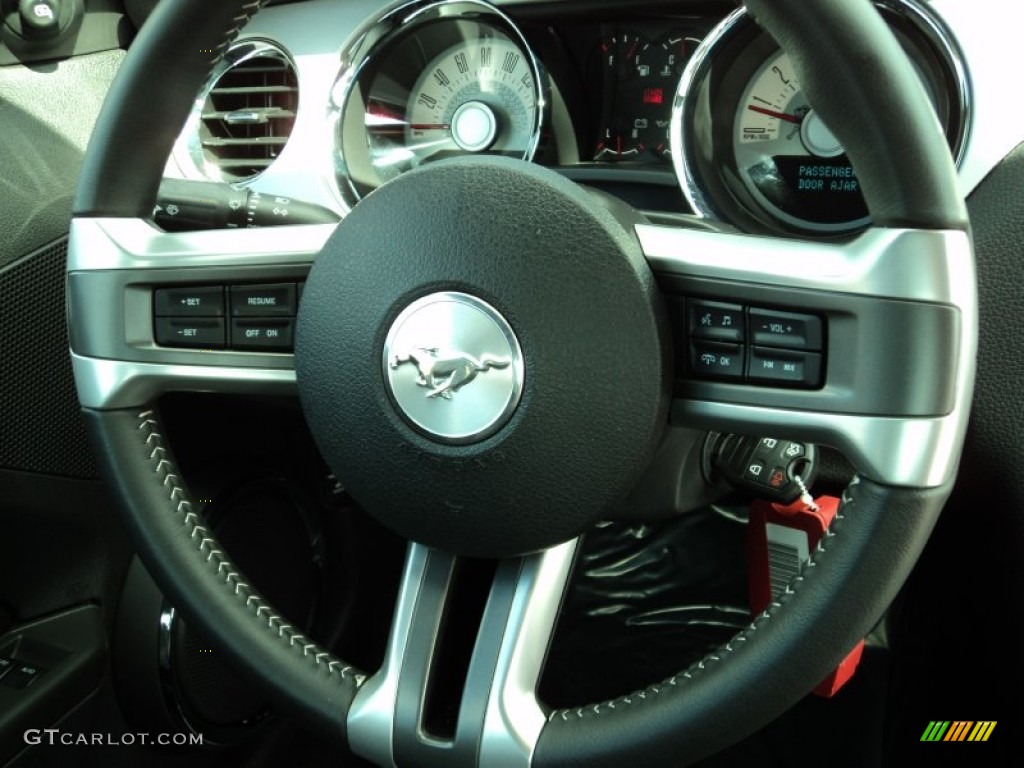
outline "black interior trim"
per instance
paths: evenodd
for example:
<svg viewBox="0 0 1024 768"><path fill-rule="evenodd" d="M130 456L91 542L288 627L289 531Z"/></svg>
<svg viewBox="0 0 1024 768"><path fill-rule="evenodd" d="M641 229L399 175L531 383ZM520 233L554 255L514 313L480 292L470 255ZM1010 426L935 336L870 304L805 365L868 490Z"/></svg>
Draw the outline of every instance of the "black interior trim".
<svg viewBox="0 0 1024 768"><path fill-rule="evenodd" d="M863 479L847 488L840 512L812 560L783 596L729 643L672 678L609 702L553 712L538 744L533 761L538 768L585 765L589 768L617 768L625 764L662 764L669 753L683 765L709 755L764 726L778 715L781 701L797 701L824 677L824 671L833 668L885 611L917 559L951 489L947 487L922 491L885 487ZM886 574L882 586L878 574Z"/></svg>
<svg viewBox="0 0 1024 768"><path fill-rule="evenodd" d="M161 585L169 600L206 636L218 644L227 657L285 703L305 715L330 736L345 738L347 711L365 675L342 662L299 631L287 618L278 615L219 546L184 484L156 410L84 411L111 485L120 491L119 499L140 555L162 576Z"/></svg>

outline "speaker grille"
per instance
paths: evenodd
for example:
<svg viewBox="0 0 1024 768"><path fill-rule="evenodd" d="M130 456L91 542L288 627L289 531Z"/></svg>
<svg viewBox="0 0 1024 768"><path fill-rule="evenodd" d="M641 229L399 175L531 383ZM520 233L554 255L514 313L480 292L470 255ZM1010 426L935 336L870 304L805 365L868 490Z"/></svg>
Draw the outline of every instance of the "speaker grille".
<svg viewBox="0 0 1024 768"><path fill-rule="evenodd" d="M92 478L98 475L77 400L69 357L64 289L68 239L63 238L0 271L0 426L0 467L47 474Z"/></svg>
<svg viewBox="0 0 1024 768"><path fill-rule="evenodd" d="M228 667L211 646L202 637L179 619L175 624L175 672L180 676L181 690L189 707L202 724L232 726L250 722L260 714L267 706L264 695Z"/></svg>
<svg viewBox="0 0 1024 768"><path fill-rule="evenodd" d="M246 582L257 586L267 599L290 623L310 634L322 589L320 521L304 494L291 483L278 477L245 483L223 499L217 498L204 512L220 543L243 573ZM257 725L267 716L269 705L262 693L225 661L203 635L181 619L174 620L170 663L178 694L189 722L198 730L205 732L209 727L234 728Z"/></svg>

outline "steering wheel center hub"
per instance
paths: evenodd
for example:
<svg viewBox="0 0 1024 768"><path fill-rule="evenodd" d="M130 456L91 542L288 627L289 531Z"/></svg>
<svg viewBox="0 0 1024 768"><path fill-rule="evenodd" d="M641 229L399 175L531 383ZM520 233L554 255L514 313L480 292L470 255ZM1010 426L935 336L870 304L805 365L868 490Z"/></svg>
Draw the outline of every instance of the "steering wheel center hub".
<svg viewBox="0 0 1024 768"><path fill-rule="evenodd" d="M336 476L369 513L408 538L469 556L510 556L553 546L583 532L632 489L666 428L670 383L667 322L661 298L631 227L586 191L551 171L520 161L487 157L437 162L403 175L366 198L342 221L315 263L304 290L296 334L296 372L301 401L315 439Z"/></svg>
<svg viewBox="0 0 1024 768"><path fill-rule="evenodd" d="M383 368L389 392L399 412L409 423L435 441L454 444L478 442L494 433L508 422L522 396L524 368L520 345L507 321L489 304L465 293L443 292L426 296L414 302L402 312L391 327L384 345Z"/></svg>

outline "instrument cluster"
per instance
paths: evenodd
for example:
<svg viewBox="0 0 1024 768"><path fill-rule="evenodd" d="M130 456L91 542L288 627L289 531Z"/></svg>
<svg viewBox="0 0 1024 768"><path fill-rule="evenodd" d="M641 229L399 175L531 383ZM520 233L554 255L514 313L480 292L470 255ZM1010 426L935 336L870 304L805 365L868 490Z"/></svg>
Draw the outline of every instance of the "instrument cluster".
<svg viewBox="0 0 1024 768"><path fill-rule="evenodd" d="M750 232L833 238L857 233L871 223L855 171L840 140L811 104L789 59L745 11L726 3L645 2L629 9L610 2L489 3L485 0L413 0L395 5L381 0L360 0L350 11L362 21L337 53L324 54L323 43L298 42L311 50L295 57L306 103L311 72L317 85L311 96L327 110L295 124L301 136L255 182L266 185L299 177L280 170L290 158L313 157L334 204L343 212L398 175L447 158L494 155L548 165L577 182L617 196L639 209L656 213L689 214ZM956 160L963 154L972 116L970 85L955 38L929 4L916 0L874 0L919 76ZM249 131L268 133L262 125L289 112L283 107L247 103L246 109L220 107L225 121L245 121ZM245 80L214 92L271 92L283 85ZM268 78L259 67L238 76ZM260 140L283 144L284 139L271 134ZM269 26L265 39L277 40L276 27ZM217 140L232 146L241 139ZM328 73L321 65L333 57ZM322 163L329 150L333 163Z"/></svg>

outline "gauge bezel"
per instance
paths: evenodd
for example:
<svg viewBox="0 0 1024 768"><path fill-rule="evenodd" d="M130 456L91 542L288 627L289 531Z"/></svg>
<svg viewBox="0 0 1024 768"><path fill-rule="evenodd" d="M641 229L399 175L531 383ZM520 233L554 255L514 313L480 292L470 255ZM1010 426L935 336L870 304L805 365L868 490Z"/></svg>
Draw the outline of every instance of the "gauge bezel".
<svg viewBox="0 0 1024 768"><path fill-rule="evenodd" d="M361 131L365 135L365 126L362 121L363 111L349 109L365 76L380 64L380 59L401 42L423 30L426 25L463 20L489 26L520 49L534 82L536 105L531 137L521 159L532 162L540 146L543 127L547 123L550 106L550 85L547 75L533 49L522 32L512 19L494 6L483 0L414 0L389 10L381 16L366 23L352 36L351 41L342 51L340 71L331 92L327 116L332 137L333 187L340 203L346 213L375 187L367 189L356 181L353 174L353 163L357 158L346 157L346 144ZM347 131L350 137L347 142L344 136ZM360 147L368 142L359 141Z"/></svg>
<svg viewBox="0 0 1024 768"><path fill-rule="evenodd" d="M682 76L673 104L671 134L672 160L681 189L694 214L703 219L727 223L754 233L816 237L847 237L865 229L871 217L834 224L822 224L787 215L780 216L756 200L738 174L733 146L734 123L739 95L758 67L781 50L777 43L759 27L744 7L733 11L709 33L690 60ZM944 127L957 168L963 159L971 124L971 88L960 49L951 31L928 6L914 0L875 0L876 6L904 45L910 45L930 58L924 73L929 76L931 87L949 103Z"/></svg>
<svg viewBox="0 0 1024 768"><path fill-rule="evenodd" d="M214 67L196 99L184 126L172 150L172 158L186 179L226 183L239 186L246 186L257 180L270 169L270 165L254 174L238 179L224 175L216 164L208 159L202 145L200 127L206 102L212 92L225 74L235 67L260 57L276 58L289 67L299 81L298 101L301 105L301 81L298 77L298 66L293 56L280 43L260 37L253 37L234 42L221 59Z"/></svg>

